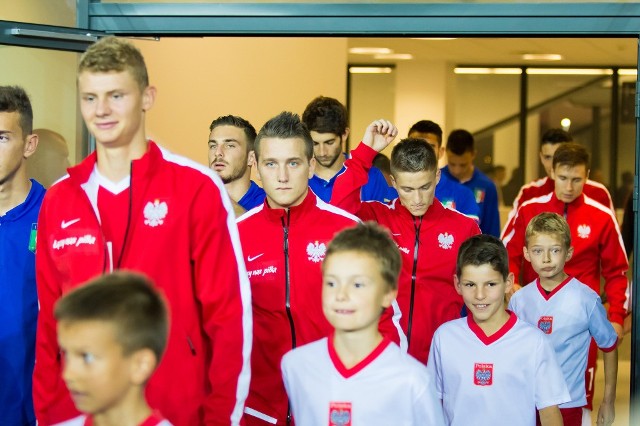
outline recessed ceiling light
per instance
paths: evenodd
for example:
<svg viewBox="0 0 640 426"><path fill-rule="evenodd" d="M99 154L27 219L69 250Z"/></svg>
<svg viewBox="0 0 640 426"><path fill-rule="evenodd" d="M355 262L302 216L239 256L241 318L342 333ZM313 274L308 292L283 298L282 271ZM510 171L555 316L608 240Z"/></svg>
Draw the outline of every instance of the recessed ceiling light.
<svg viewBox="0 0 640 426"><path fill-rule="evenodd" d="M527 54L523 54L522 57L523 60L542 61L558 61L563 59L563 56L559 54L539 54L529 53Z"/></svg>
<svg viewBox="0 0 640 426"><path fill-rule="evenodd" d="M378 47L354 47L349 49L349 53L354 54L369 54L373 55L378 54L389 54L393 53L393 50L388 48Z"/></svg>
<svg viewBox="0 0 640 426"><path fill-rule="evenodd" d="M349 68L349 73L356 74L375 74L379 73L386 74L390 73L394 70L390 67L367 67L353 66Z"/></svg>
<svg viewBox="0 0 640 426"><path fill-rule="evenodd" d="M390 54L380 54L374 55L374 59L381 59L400 60L409 60L413 59L413 55L412 54L392 53Z"/></svg>

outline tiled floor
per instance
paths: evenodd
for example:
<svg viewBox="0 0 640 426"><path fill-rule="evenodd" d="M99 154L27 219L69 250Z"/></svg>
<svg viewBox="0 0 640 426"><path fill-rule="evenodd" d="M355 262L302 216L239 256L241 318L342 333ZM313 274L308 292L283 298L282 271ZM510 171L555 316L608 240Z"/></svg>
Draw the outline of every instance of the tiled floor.
<svg viewBox="0 0 640 426"><path fill-rule="evenodd" d="M616 406L616 417L613 426L629 426L629 403L630 381L630 363L631 335L627 334L619 348L619 358L617 387ZM603 365L600 353L596 375L594 403L594 411L592 414L592 425L596 425L597 410L601 400L604 387L604 372Z"/></svg>

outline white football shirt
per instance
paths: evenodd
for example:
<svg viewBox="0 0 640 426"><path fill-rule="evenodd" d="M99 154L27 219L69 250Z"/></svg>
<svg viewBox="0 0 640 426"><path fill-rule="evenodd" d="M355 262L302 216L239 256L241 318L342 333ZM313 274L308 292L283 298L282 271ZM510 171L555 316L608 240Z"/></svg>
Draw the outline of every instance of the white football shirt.
<svg viewBox="0 0 640 426"><path fill-rule="evenodd" d="M585 383L585 372L590 341L592 336L600 349L607 352L616 348L617 335L607 316L606 312L597 293L573 277L569 277L549 294L542 287L538 279L516 292L510 300L509 307L518 317L543 331L550 339L570 391L571 401L561 405L561 408L581 407L586 404Z"/></svg>
<svg viewBox="0 0 640 426"><path fill-rule="evenodd" d="M347 369L336 355L331 336L289 351L282 359L282 370L285 386L290 399L293 414L296 424L307 426L361 426L384 425L404 426L417 425L445 425L441 403L435 392L434 383L425 367L389 340L385 338L372 353L354 367Z"/></svg>
<svg viewBox="0 0 640 426"><path fill-rule="evenodd" d="M465 426L491 426L504 424L534 426L536 422L536 410L570 401L569 393L553 350L543 333L510 313L510 317L503 327L491 336L487 336L470 316L445 323L435 332L427 367L436 381L436 388L443 403L447 424Z"/></svg>

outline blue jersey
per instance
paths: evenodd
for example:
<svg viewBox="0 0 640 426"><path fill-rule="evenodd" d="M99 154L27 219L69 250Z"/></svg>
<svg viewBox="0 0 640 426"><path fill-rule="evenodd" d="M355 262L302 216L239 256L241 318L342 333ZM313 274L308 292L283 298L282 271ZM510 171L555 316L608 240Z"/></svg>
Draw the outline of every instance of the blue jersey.
<svg viewBox="0 0 640 426"><path fill-rule="evenodd" d="M361 201L378 201L387 203L399 196L393 187L389 187L385 178L381 171L375 167L371 167L368 173L368 180L361 190ZM309 186L315 194L325 202L330 202L335 181L338 176L347 169L343 166L341 170L328 181L314 175L309 180Z"/></svg>
<svg viewBox="0 0 640 426"><path fill-rule="evenodd" d="M248 190L245 194L238 202L239 205L247 211L262 204L264 202L266 195L264 189L262 188L253 181L251 181L250 186Z"/></svg>
<svg viewBox="0 0 640 426"><path fill-rule="evenodd" d="M498 206L498 198L496 186L492 180L476 168L475 168L471 179L465 182L460 182L472 191L479 208L479 214L480 226L482 233L500 237L500 220ZM459 182L449 171L448 166L442 168L442 175Z"/></svg>
<svg viewBox="0 0 640 426"><path fill-rule="evenodd" d="M35 339L38 309L38 304L35 275L35 249L38 215L45 192L44 187L32 179L32 187L25 201L7 212L4 216L0 216L0 307L0 346L2 353L0 364L0 411L3 425L19 426L36 424L32 398L32 377L35 355Z"/></svg>
<svg viewBox="0 0 640 426"><path fill-rule="evenodd" d="M436 187L435 196L445 207L456 210L479 221L479 207L475 200L473 193L466 187L455 180L452 179L442 172L441 177Z"/></svg>

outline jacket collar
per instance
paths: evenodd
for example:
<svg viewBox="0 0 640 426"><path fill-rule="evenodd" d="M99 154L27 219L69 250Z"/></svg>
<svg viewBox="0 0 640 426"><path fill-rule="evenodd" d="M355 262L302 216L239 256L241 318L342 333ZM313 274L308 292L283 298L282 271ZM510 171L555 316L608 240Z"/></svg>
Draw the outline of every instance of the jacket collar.
<svg viewBox="0 0 640 426"><path fill-rule="evenodd" d="M155 166L161 157L162 159L162 153L160 147L154 142L150 140L148 142L147 152L140 158L132 161L132 165L136 168L136 177L144 176L155 169L154 164ZM67 169L71 180L77 184L80 185L88 181L91 174L98 160L96 151L94 151L78 165L71 167Z"/></svg>
<svg viewBox="0 0 640 426"><path fill-rule="evenodd" d="M289 218L291 219L300 217L305 212L317 204L317 196L309 189L303 201L298 205L289 208ZM287 209L281 208L271 208L268 203L268 201L265 197L264 206L264 210L269 220L280 222L282 218L287 215Z"/></svg>
<svg viewBox="0 0 640 426"><path fill-rule="evenodd" d="M424 222L429 222L436 221L443 215L444 211L444 207L438 199L434 198L431 206L430 206L422 217ZM398 211L402 218L406 220L413 220L414 217L406 207L402 205L399 198L397 198L391 203L391 208Z"/></svg>

